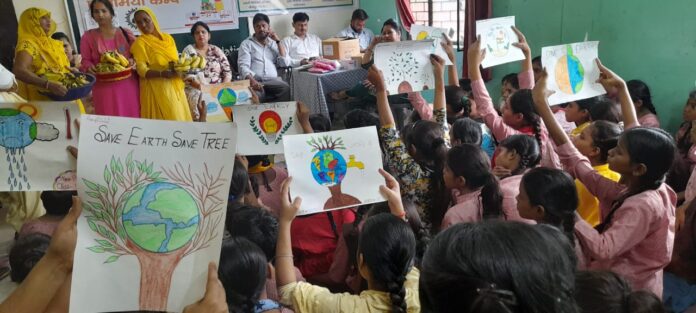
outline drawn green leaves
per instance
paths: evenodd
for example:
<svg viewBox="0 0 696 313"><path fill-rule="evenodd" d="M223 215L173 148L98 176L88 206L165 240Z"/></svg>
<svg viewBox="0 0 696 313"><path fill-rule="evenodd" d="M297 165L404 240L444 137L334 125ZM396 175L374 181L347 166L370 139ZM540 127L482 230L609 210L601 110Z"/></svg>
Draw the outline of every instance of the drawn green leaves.
<svg viewBox="0 0 696 313"><path fill-rule="evenodd" d="M388 75L387 79L390 84L397 83L406 80L415 75L420 64L411 51L404 52L394 51L388 60L389 65L388 70L389 75Z"/></svg>
<svg viewBox="0 0 696 313"><path fill-rule="evenodd" d="M285 125L281 130L278 135L274 143L277 144L282 140L284 133L286 133L290 128L292 124L293 126L294 120L293 122L293 117L289 117L288 121Z"/></svg>
<svg viewBox="0 0 696 313"><path fill-rule="evenodd" d="M255 118L252 116L249 123L252 128L252 130L265 145L269 145L269 143L265 136L263 134L259 127L257 125Z"/></svg>

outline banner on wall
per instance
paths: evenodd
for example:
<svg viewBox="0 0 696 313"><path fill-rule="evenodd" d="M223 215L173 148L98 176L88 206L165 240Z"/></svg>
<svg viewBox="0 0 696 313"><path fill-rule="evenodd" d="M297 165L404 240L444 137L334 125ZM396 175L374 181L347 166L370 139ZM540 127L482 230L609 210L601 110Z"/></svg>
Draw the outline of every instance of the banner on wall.
<svg viewBox="0 0 696 313"><path fill-rule="evenodd" d="M133 21L133 15L138 7L146 6L153 10L156 15L162 30L167 33L188 33L192 25L199 21L205 22L212 30L239 29L239 13L236 0L111 0L115 11L114 24L131 30L137 34L137 27ZM89 7L90 0L71 0L73 2L81 34L90 29L97 28L97 23L92 19Z"/></svg>
<svg viewBox="0 0 696 313"><path fill-rule="evenodd" d="M257 13L274 14L284 14L291 10L299 10L314 9L343 6L353 6L356 1L352 0L238 0L239 11L241 16L252 16Z"/></svg>

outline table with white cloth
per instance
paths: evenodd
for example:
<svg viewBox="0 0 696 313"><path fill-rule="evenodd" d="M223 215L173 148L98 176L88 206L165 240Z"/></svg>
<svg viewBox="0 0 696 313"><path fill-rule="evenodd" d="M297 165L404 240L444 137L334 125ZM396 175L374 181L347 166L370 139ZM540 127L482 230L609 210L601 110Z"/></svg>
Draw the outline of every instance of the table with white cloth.
<svg viewBox="0 0 696 313"><path fill-rule="evenodd" d="M360 68L348 70L339 70L323 74L311 73L305 70L293 69L292 78L293 97L298 101L302 101L310 109L312 113L318 113L328 117L330 110L326 99L327 93L343 90L347 90L366 79L367 75L367 70Z"/></svg>

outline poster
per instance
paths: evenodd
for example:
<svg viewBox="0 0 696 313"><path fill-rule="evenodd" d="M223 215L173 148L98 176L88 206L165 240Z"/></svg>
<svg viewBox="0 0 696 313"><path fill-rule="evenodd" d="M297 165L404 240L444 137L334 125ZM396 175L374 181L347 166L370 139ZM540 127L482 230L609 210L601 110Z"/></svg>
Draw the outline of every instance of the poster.
<svg viewBox="0 0 696 313"><path fill-rule="evenodd" d="M298 215L304 215L329 210L351 207L385 201L379 191L379 186L384 184L384 178L377 172L382 166L382 160L376 127L364 127L354 129L308 134L286 136L284 140L286 162L289 176L294 177L290 187L290 193L293 198L297 196L301 197L303 201Z"/></svg>
<svg viewBox="0 0 696 313"><path fill-rule="evenodd" d="M441 42L444 41L444 36L452 37L454 31L452 29L446 30L448 29L421 25L412 25L411 28L410 35L413 40L434 40L435 50L435 54L436 54L445 60L445 65L452 65L451 61L447 55L446 51L442 47Z"/></svg>
<svg viewBox="0 0 696 313"><path fill-rule="evenodd" d="M410 41L383 43L377 45L374 52L374 62L378 69L382 71L387 89L389 94L398 94L426 90L434 88L434 78L433 67L429 56L436 51L435 47L434 40L423 40L421 41Z"/></svg>
<svg viewBox="0 0 696 313"><path fill-rule="evenodd" d="M548 73L548 89L556 92L549 97L549 104L554 105L589 98L607 93L602 85L596 82L600 74L599 69L595 61L598 57L598 41L590 41L588 42L583 42L542 48L542 63Z"/></svg>
<svg viewBox="0 0 696 313"><path fill-rule="evenodd" d="M67 151L68 146L77 146L77 129L74 123L81 115L75 102L33 102L29 103L0 103L0 144L4 153L0 167L0 191L15 191L72 190L76 189L76 160Z"/></svg>
<svg viewBox="0 0 696 313"><path fill-rule="evenodd" d="M354 6L354 0L237 0L239 7L239 11L242 16L252 16L257 13L274 14L272 13L285 14L289 10L301 10L333 7L342 6Z"/></svg>
<svg viewBox="0 0 696 313"><path fill-rule="evenodd" d="M296 116L297 110L297 102L281 102L279 103L269 103L254 105L248 105L236 106L234 109L234 119L238 127L239 136L240 140L238 146L238 154L245 155L259 155L280 154L284 153L283 142L284 135L293 135L302 133L302 129Z"/></svg>
<svg viewBox="0 0 696 313"><path fill-rule="evenodd" d="M82 201L83 214L78 221L78 236L75 252L71 294L70 313L132 311L156 311L181 312L185 306L200 299L205 291L208 263L219 260L230 181L236 149L236 130L233 123L198 123L163 121L89 115L84 115L81 121L78 193Z"/></svg>
<svg viewBox="0 0 696 313"><path fill-rule="evenodd" d="M115 15L113 20L115 25L129 29L138 34L138 30L133 21L133 14L138 7L146 6L153 10L160 24L161 30L169 34L182 33L189 33L192 25L199 21L205 22L212 30L235 29L239 28L238 10L236 0L111 0L115 11ZM80 32L82 34L87 30L99 27L92 18L89 9L90 0L71 0L74 6Z"/></svg>
<svg viewBox="0 0 696 313"><path fill-rule="evenodd" d="M251 104L252 95L249 89L249 80L231 82L212 85L201 85L202 99L206 104L207 116L207 122L225 122L230 121L232 114L232 107L238 105Z"/></svg>
<svg viewBox="0 0 696 313"><path fill-rule="evenodd" d="M503 17L476 21L476 35L481 37L481 47L486 50L486 54L482 64L483 69L498 65L521 60L525 58L521 49L512 45L519 42L517 35L512 29L512 26L515 26L515 16Z"/></svg>

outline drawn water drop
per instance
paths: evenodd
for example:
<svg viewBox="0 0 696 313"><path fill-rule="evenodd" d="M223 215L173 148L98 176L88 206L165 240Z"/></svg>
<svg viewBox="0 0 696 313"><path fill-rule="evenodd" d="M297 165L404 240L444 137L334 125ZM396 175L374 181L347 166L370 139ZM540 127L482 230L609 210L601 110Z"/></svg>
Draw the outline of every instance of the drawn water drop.
<svg viewBox="0 0 696 313"><path fill-rule="evenodd" d="M30 190L31 189L31 185L27 182L27 189Z"/></svg>
<svg viewBox="0 0 696 313"><path fill-rule="evenodd" d="M8 177L7 182L8 185L12 184L11 183L11 177Z"/></svg>
<svg viewBox="0 0 696 313"><path fill-rule="evenodd" d="M10 161L10 155L8 154L6 154L6 159L9 163Z"/></svg>
<svg viewBox="0 0 696 313"><path fill-rule="evenodd" d="M19 190L22 190L23 189L22 184L20 181L19 186Z"/></svg>
<svg viewBox="0 0 696 313"><path fill-rule="evenodd" d="M23 164L23 170L26 174L27 168L26 164Z"/></svg>

